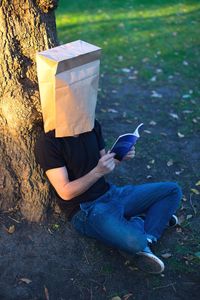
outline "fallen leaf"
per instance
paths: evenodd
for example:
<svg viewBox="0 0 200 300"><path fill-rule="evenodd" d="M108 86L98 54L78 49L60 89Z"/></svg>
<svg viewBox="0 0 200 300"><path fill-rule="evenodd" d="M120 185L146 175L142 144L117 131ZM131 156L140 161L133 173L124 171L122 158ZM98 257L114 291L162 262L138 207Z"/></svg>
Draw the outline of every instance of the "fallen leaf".
<svg viewBox="0 0 200 300"><path fill-rule="evenodd" d="M156 98L162 98L163 96L155 91L152 91L152 93L151 97Z"/></svg>
<svg viewBox="0 0 200 300"><path fill-rule="evenodd" d="M186 256L184 256L182 257L188 261L192 261L194 258L194 256L189 254Z"/></svg>
<svg viewBox="0 0 200 300"><path fill-rule="evenodd" d="M177 175L180 175L184 170L185 169L182 169L178 171L175 171L176 176Z"/></svg>
<svg viewBox="0 0 200 300"><path fill-rule="evenodd" d="M140 270L136 267L129 266L128 269L130 269L132 271L136 271Z"/></svg>
<svg viewBox="0 0 200 300"><path fill-rule="evenodd" d="M189 64L187 61L183 61L183 65L186 66L190 65Z"/></svg>
<svg viewBox="0 0 200 300"><path fill-rule="evenodd" d="M177 132L178 137L181 138L185 137L185 135L179 132Z"/></svg>
<svg viewBox="0 0 200 300"><path fill-rule="evenodd" d="M145 133L151 134L151 131L147 130L144 130Z"/></svg>
<svg viewBox="0 0 200 300"><path fill-rule="evenodd" d="M19 281L21 281L27 284L29 284L33 281L27 278L20 278Z"/></svg>
<svg viewBox="0 0 200 300"><path fill-rule="evenodd" d="M152 175L147 175L146 177L147 179L151 179L152 177Z"/></svg>
<svg viewBox="0 0 200 300"><path fill-rule="evenodd" d="M129 71L131 70L127 68L123 68L122 70L121 68L122 72L127 73L131 72Z"/></svg>
<svg viewBox="0 0 200 300"><path fill-rule="evenodd" d="M199 195L200 193L197 189L191 188L191 192L197 195Z"/></svg>
<svg viewBox="0 0 200 300"><path fill-rule="evenodd" d="M150 164L154 164L155 163L155 159L151 159L153 160L149 161Z"/></svg>
<svg viewBox="0 0 200 300"><path fill-rule="evenodd" d="M198 181L197 181L195 185L198 186L200 186L200 180Z"/></svg>
<svg viewBox="0 0 200 300"><path fill-rule="evenodd" d="M49 294L48 290L46 286L44 286L44 289L46 300L49 300Z"/></svg>
<svg viewBox="0 0 200 300"><path fill-rule="evenodd" d="M152 119L149 123L150 125L155 126L157 123L153 120Z"/></svg>
<svg viewBox="0 0 200 300"><path fill-rule="evenodd" d="M161 135L166 137L167 135L168 134L164 132L160 132L160 136Z"/></svg>
<svg viewBox="0 0 200 300"><path fill-rule="evenodd" d="M110 108L109 107L108 112L114 113L118 113L118 111L114 109Z"/></svg>
<svg viewBox="0 0 200 300"><path fill-rule="evenodd" d="M170 253L165 253L160 255L162 256L162 257L166 259L172 257L172 254Z"/></svg>
<svg viewBox="0 0 200 300"><path fill-rule="evenodd" d="M194 112L190 110L189 110L185 110L181 111L185 114L189 114Z"/></svg>
<svg viewBox="0 0 200 300"><path fill-rule="evenodd" d="M183 194L182 200L185 202L187 201L187 199Z"/></svg>
<svg viewBox="0 0 200 300"><path fill-rule="evenodd" d="M156 75L155 77L154 75L150 80L151 82L155 82L157 79Z"/></svg>
<svg viewBox="0 0 200 300"><path fill-rule="evenodd" d="M190 214L186 216L186 220L188 220L192 218L194 216Z"/></svg>
<svg viewBox="0 0 200 300"><path fill-rule="evenodd" d="M8 229L7 227L7 231L9 234L13 234L15 231L15 226L14 225L10 226Z"/></svg>
<svg viewBox="0 0 200 300"><path fill-rule="evenodd" d="M53 224L52 227L52 229L56 230L59 229L60 225L58 224Z"/></svg>
<svg viewBox="0 0 200 300"><path fill-rule="evenodd" d="M134 294L130 293L128 294L127 294L123 296L123 300L127 300Z"/></svg>
<svg viewBox="0 0 200 300"><path fill-rule="evenodd" d="M135 76L129 76L128 79L133 80L137 79L137 77Z"/></svg>
<svg viewBox="0 0 200 300"><path fill-rule="evenodd" d="M169 113L170 116L175 119L179 119L179 116L177 114L173 113Z"/></svg>
<svg viewBox="0 0 200 300"><path fill-rule="evenodd" d="M112 300L120 300L122 299L118 296L116 296L111 299Z"/></svg>
<svg viewBox="0 0 200 300"><path fill-rule="evenodd" d="M162 73L163 71L163 70L158 68L157 70L156 68L156 73Z"/></svg>
<svg viewBox="0 0 200 300"><path fill-rule="evenodd" d="M182 96L183 99L187 99L191 98L191 95L187 94L186 94Z"/></svg>
<svg viewBox="0 0 200 300"><path fill-rule="evenodd" d="M167 163L168 168L169 167L173 165L173 160L171 158Z"/></svg>

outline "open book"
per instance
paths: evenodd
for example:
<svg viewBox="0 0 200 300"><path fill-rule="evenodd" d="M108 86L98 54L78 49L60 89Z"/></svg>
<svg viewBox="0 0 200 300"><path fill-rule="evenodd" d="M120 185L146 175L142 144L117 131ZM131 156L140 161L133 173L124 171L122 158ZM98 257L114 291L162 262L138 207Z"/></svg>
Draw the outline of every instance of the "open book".
<svg viewBox="0 0 200 300"><path fill-rule="evenodd" d="M139 128L144 125L143 124L142 122L141 124L137 126L137 127L133 133L129 133L125 134L119 136L111 148L110 152L116 154L114 158L120 161L122 160L124 156L125 156L136 143L137 139L140 137L139 132Z"/></svg>

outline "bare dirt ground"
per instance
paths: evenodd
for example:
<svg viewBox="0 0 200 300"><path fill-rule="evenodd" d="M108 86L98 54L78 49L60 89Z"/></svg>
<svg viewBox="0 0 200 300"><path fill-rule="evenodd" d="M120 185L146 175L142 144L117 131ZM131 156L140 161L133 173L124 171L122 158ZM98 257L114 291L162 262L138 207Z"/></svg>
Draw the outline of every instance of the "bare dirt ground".
<svg viewBox="0 0 200 300"><path fill-rule="evenodd" d="M185 113L175 101L181 97L181 90L177 80L176 84L170 83L164 87L158 86L156 92L163 97L154 97L150 86L141 82L135 83L121 76L119 84L111 83L108 78L103 78L103 86L107 86L102 90L97 109L97 118L101 121L108 149L118 135L133 130L139 122L144 122L145 126L142 136L137 145L135 159L131 162L123 163L108 179L118 184L132 183L136 184L155 181L177 181L183 188L184 199L178 213L181 225L174 229L168 229L154 250L158 256L163 257L166 267L165 272L160 275L151 275L141 272L122 257L116 250L103 245L98 242L79 235L64 218L58 215L49 215L48 220L40 224L29 224L17 213L0 213L0 300L71 300L80 299L101 300L105 299L126 300L156 300L160 299L171 300L199 300L200 288L200 259L197 255L200 251L200 223L198 186L194 185L199 181L199 156L200 142L198 129L192 130ZM180 138L180 133L185 123L186 129ZM192 187L197 192L191 191Z"/></svg>

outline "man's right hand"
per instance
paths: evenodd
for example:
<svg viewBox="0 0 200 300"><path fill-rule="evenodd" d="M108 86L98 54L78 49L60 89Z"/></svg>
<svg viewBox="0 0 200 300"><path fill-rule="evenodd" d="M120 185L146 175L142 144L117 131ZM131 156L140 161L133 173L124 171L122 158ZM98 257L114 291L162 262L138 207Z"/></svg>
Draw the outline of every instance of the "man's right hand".
<svg viewBox="0 0 200 300"><path fill-rule="evenodd" d="M115 163L114 159L115 153L107 153L99 159L98 163L95 169L95 173L99 175L100 177L105 175L113 171L115 167Z"/></svg>

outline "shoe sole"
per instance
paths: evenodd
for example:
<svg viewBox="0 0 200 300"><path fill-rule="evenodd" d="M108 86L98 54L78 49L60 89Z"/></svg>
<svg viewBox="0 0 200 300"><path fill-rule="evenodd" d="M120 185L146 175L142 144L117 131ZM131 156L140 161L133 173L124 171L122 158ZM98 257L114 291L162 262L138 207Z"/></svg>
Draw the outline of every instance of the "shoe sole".
<svg viewBox="0 0 200 300"><path fill-rule="evenodd" d="M163 262L159 258L154 255L149 253L141 252L142 253L138 253L134 258L133 263L140 269L148 273L155 274L159 274L163 272L165 267Z"/></svg>

